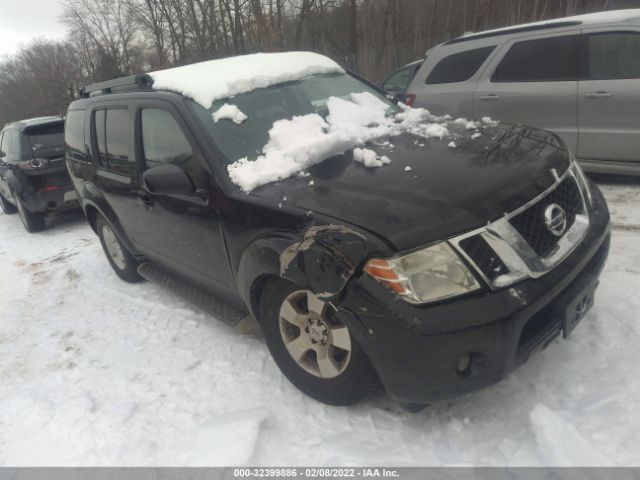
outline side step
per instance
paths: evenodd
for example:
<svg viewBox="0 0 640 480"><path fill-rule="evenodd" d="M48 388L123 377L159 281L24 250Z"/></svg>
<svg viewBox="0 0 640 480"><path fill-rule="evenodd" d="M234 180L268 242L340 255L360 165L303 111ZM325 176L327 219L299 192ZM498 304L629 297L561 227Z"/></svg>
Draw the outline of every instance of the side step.
<svg viewBox="0 0 640 480"><path fill-rule="evenodd" d="M247 312L213 295L207 291L169 272L160 266L152 262L144 262L138 268L138 273L143 277L149 281L162 286L166 289L190 303L194 306L222 320L232 326L236 326L241 320L248 316Z"/></svg>

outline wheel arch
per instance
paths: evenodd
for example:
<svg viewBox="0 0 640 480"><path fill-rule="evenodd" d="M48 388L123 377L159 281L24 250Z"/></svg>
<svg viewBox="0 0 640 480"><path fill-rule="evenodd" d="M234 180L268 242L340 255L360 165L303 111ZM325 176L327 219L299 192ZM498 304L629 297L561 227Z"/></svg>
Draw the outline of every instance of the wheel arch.
<svg viewBox="0 0 640 480"><path fill-rule="evenodd" d="M308 289L326 301L334 300L341 292L366 257L368 251L367 238L361 233L345 226L325 225L309 227L304 233L285 232L271 233L252 242L245 250L240 260L236 276L238 290L244 302L256 319L260 316L260 301L264 286L270 279L281 278L299 286Z"/></svg>
<svg viewBox="0 0 640 480"><path fill-rule="evenodd" d="M97 234L97 219L98 215L102 216L109 224L115 232L118 238L129 252L135 255L135 250L129 238L110 205L101 197L94 197L89 195L85 192L83 196L84 200L82 205L87 221L94 232Z"/></svg>

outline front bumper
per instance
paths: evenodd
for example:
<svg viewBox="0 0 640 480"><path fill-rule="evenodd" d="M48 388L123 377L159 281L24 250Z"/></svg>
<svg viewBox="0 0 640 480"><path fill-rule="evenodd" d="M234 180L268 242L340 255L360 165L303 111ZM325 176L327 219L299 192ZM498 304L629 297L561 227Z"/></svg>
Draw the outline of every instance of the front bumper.
<svg viewBox="0 0 640 480"><path fill-rule="evenodd" d="M432 305L414 306L400 299L366 274L350 281L340 305L342 316L367 353L388 393L397 400L408 403L425 403L461 395L496 383L538 351L546 347L562 330L562 321L560 313L574 292L596 282L607 258L609 247L609 213L604 199L597 188L593 188L593 204L590 210L591 225L586 236L577 248L559 265L542 277L523 281L505 289L468 296ZM468 357L472 361L467 369L460 371L460 361Z"/></svg>

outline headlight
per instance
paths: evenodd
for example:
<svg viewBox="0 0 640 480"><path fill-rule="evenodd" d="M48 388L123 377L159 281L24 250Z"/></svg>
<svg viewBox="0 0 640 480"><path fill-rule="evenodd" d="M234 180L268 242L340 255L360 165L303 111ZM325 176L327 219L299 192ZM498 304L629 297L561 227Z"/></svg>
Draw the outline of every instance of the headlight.
<svg viewBox="0 0 640 480"><path fill-rule="evenodd" d="M479 289L480 285L472 274L448 243L442 242L429 247L406 255L389 259L371 259L364 268L365 272L401 296L407 301L414 304L419 304L442 299L471 292Z"/></svg>
<svg viewBox="0 0 640 480"><path fill-rule="evenodd" d="M591 190L589 186L589 182L587 178L582 169L573 155L571 154L572 163L571 167L575 176L584 195L589 205L593 204L592 203L592 197Z"/></svg>

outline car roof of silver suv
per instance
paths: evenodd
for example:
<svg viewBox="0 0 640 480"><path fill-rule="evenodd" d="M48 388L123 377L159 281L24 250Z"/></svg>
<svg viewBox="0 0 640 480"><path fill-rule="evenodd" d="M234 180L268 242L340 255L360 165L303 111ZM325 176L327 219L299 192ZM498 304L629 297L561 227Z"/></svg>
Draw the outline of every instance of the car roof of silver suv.
<svg viewBox="0 0 640 480"><path fill-rule="evenodd" d="M524 32L566 27L580 25L597 25L613 23L628 22L640 20L640 9L627 9L623 10L606 11L551 20L518 25L502 28L467 34L453 39L443 44L445 45L463 42L478 39Z"/></svg>

